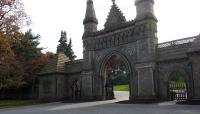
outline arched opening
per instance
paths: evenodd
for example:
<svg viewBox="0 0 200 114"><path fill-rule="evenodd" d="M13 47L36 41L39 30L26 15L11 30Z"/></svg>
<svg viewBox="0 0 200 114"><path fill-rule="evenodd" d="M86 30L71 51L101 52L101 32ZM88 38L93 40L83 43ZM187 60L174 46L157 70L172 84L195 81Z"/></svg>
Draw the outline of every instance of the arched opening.
<svg viewBox="0 0 200 114"><path fill-rule="evenodd" d="M81 93L80 88L81 90L80 85L80 81L78 80L74 80L72 84L72 88L71 86L72 92L72 98L73 100L77 100L80 99L81 95Z"/></svg>
<svg viewBox="0 0 200 114"><path fill-rule="evenodd" d="M184 100L188 100L188 85L187 80L184 74L178 71L174 71L176 72L172 72L170 75L168 85L168 96L169 100L178 100L176 101Z"/></svg>
<svg viewBox="0 0 200 114"><path fill-rule="evenodd" d="M103 78L103 95L104 99L108 100L113 99L119 96L120 93L125 95L123 97L127 96L127 101L129 98L129 94L130 86L129 88L130 80L130 76L129 78L130 71L130 67L128 62L126 58L123 56L117 53L110 55L105 60L102 65L101 71Z"/></svg>

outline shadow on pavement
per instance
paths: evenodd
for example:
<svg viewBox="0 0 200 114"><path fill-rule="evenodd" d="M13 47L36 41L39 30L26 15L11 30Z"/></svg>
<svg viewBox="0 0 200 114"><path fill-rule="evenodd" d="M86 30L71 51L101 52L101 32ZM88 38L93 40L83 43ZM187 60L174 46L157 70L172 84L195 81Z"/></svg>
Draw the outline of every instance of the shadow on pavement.
<svg viewBox="0 0 200 114"><path fill-rule="evenodd" d="M179 101L175 104L184 105L200 105L200 100L195 100L191 101Z"/></svg>

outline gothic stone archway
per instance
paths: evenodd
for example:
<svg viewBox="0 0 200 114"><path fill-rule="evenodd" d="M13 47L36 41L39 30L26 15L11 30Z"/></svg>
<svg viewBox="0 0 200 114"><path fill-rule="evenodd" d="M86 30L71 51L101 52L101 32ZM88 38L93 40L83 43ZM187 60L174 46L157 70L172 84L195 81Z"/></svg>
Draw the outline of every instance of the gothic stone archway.
<svg viewBox="0 0 200 114"><path fill-rule="evenodd" d="M128 84L129 87L130 97L132 92L131 90L132 87L130 83L133 82L131 77L130 76L132 73L130 64L124 55L123 55L118 52L115 52L110 54L104 58L100 68L100 75L102 79L101 86L102 84L102 91L103 99L112 99L116 96L114 96L114 92L113 87L116 82L115 82L118 74L119 72L123 72L123 73L127 78L128 80L126 84Z"/></svg>
<svg viewBox="0 0 200 114"><path fill-rule="evenodd" d="M92 1L87 2L88 8L86 11L86 16L84 20L84 33L82 38L83 40L83 49L84 47L83 56L84 60L83 65L83 71L84 76L83 77L84 83L88 83L83 85L83 95L88 98L92 97L96 99L103 98L104 96L102 88L102 77L100 72L102 72L101 63L108 61L104 58L109 52L113 52L113 50L124 53L129 53L129 55L123 54L126 55L121 57L128 58L127 63L131 64L131 73L130 77L135 79L129 84L135 84L134 89L134 95L131 92L130 99L156 99L155 78L156 54L157 43L158 44L156 35L157 31L157 20L153 12L149 12L152 11L153 5L152 1L140 0L142 1L136 1L137 12L142 14L137 15L134 21L127 21L115 3L113 3L111 10L109 14L103 30L98 31L97 28L98 21L97 21ZM139 12L144 6L148 8ZM92 12L92 18L91 15L91 11ZM123 60L126 61L126 59Z"/></svg>

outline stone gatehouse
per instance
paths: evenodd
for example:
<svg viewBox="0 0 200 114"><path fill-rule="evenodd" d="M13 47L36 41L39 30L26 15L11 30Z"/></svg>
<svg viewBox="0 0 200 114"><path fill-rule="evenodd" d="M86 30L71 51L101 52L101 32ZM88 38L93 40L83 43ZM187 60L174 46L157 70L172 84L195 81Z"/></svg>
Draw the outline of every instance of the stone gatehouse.
<svg viewBox="0 0 200 114"><path fill-rule="evenodd" d="M85 18L83 22L84 26L84 31L82 39L83 41L83 59L80 60L70 61L63 52L58 52L54 57L43 69L38 75L39 83L39 99L44 100L80 99L88 100L103 100L107 99L107 81L109 81L109 72L112 71L112 63L123 63L125 72L129 79L130 101L139 100L149 100L164 99L162 100L170 99L171 95L177 94L173 96L181 96L189 100L200 100L200 36L196 36L188 38L158 44L158 39L156 35L157 31L157 20L154 14L154 0L136 0L135 4L137 11L137 15L133 21L127 21L123 14L117 5L114 0L109 14L103 30L97 30L98 20L96 17L95 11L92 0L88 0ZM185 82L185 84L181 83L178 85L170 85L170 80L174 78L175 75L181 75ZM180 89L185 95L178 95L182 92L177 92ZM175 90L170 90L173 86ZM186 88L181 89L181 86Z"/></svg>

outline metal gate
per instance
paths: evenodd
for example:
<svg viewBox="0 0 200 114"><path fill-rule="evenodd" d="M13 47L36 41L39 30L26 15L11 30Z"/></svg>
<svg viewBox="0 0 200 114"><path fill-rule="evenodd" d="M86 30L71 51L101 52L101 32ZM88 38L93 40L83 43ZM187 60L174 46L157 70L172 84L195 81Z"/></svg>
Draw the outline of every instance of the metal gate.
<svg viewBox="0 0 200 114"><path fill-rule="evenodd" d="M184 82L175 82L171 81L173 82L169 82L168 86L169 90L168 88L169 92L168 90L169 95L169 99L172 100L187 100L188 99L188 95L187 84Z"/></svg>

